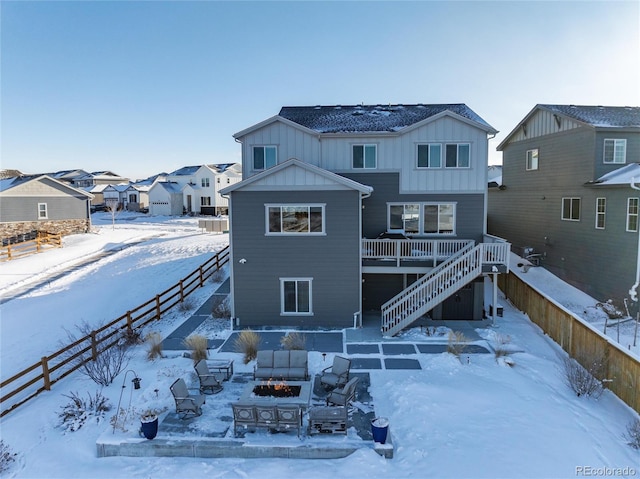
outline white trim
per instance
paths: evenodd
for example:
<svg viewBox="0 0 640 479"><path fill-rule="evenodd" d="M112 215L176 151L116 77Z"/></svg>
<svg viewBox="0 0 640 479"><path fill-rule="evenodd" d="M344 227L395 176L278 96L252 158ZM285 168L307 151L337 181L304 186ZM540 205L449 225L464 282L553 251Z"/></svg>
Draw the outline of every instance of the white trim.
<svg viewBox="0 0 640 479"><path fill-rule="evenodd" d="M280 314L282 316L313 316L313 289L312 285L313 279L312 277L279 277L280 285L280 303L281 307ZM296 286L296 310L297 308L297 304L298 294L297 290L298 286L298 282L308 282L309 288L309 300L308 304L309 312L298 312L300 311L291 312L285 311L285 301L284 286L285 282L295 282Z"/></svg>
<svg viewBox="0 0 640 479"><path fill-rule="evenodd" d="M582 208L581 201L581 197L562 197L561 202L561 220L566 221L579 222L581 219L581 213ZM578 200L579 213L577 219L571 218L573 211L573 200ZM570 204L570 208L569 215L571 217L565 218L564 209L565 200L572 200Z"/></svg>
<svg viewBox="0 0 640 479"><path fill-rule="evenodd" d="M626 161L626 139L621 139L605 138L603 142L603 164L624 164ZM613 161L607 161L605 156L606 150L606 146L607 142L613 142ZM622 151L622 156L621 161L616 161L616 153L620 148Z"/></svg>
<svg viewBox="0 0 640 479"><path fill-rule="evenodd" d="M416 144L416 148L415 152L416 158L416 168L422 170L443 169L443 144L438 142L420 142ZM428 166L419 166L419 150L421 146L428 146ZM439 166L431 166L432 161L431 148L433 146L438 146L440 150L439 161Z"/></svg>
<svg viewBox="0 0 640 479"><path fill-rule="evenodd" d="M625 226L625 232L638 232L638 230L640 219L640 200L636 197L628 197L627 200L627 206ZM629 229L630 220L634 215L636 219L636 229ZM632 200L635 200L636 205L635 206L636 210L636 214L631 214L630 209L631 211L631 206Z"/></svg>
<svg viewBox="0 0 640 479"><path fill-rule="evenodd" d="M595 214L595 229L604 230L606 227L606 203L607 197L596 197ZM603 200L603 207L604 205L603 211L599 211L599 200ZM603 226L598 226L598 220L601 216L603 219Z"/></svg>
<svg viewBox="0 0 640 479"><path fill-rule="evenodd" d="M525 171L533 171L538 170L539 166L539 148L533 148L526 151L525 158ZM535 151L535 166L534 161L533 154Z"/></svg>
<svg viewBox="0 0 640 479"><path fill-rule="evenodd" d="M271 144L265 144L263 145L259 144L250 145L251 151L251 160L250 167L251 171L255 171L259 172L267 170L274 167L278 165L278 146ZM264 160L263 168L255 168L255 148L262 148L264 153L263 162ZM266 150L269 148L273 148L275 151L275 162L272 166L267 166L266 161Z"/></svg>
<svg viewBox="0 0 640 479"><path fill-rule="evenodd" d="M48 207L47 203L38 203L37 210L37 216L38 220L48 219ZM41 206L44 206L44 216L41 215Z"/></svg>
<svg viewBox="0 0 640 479"><path fill-rule="evenodd" d="M470 169L472 164L471 142L452 142L454 141L444 143L444 158L443 167L450 169ZM447 146L451 146L456 145L456 166L447 166L447 153L446 155ZM460 155L459 150L461 145L468 145L468 166L459 166L460 162Z"/></svg>
<svg viewBox="0 0 640 479"><path fill-rule="evenodd" d="M326 236L326 203L265 203L265 236ZM283 231L277 232L268 230L270 226L269 217L269 208L280 208L281 214L282 214L282 207L293 208L308 208L309 226L310 228L310 208L321 208L321 217L322 223L320 232L310 232L312 231L303 232ZM282 229L282 223L281 225L281 231Z"/></svg>
<svg viewBox="0 0 640 479"><path fill-rule="evenodd" d="M389 232L393 230L390 223L390 210L391 206L419 205L418 233L406 233L412 237L450 237L456 235L457 225L457 201L418 202L420 201L413 202L408 201L406 202L387 202L387 231ZM453 231L450 233L428 233L424 231L424 213L425 206L443 206L445 205L451 205L453 208ZM405 226L403 220L403 229L406 232ZM438 207L438 217L439 219L440 211Z"/></svg>

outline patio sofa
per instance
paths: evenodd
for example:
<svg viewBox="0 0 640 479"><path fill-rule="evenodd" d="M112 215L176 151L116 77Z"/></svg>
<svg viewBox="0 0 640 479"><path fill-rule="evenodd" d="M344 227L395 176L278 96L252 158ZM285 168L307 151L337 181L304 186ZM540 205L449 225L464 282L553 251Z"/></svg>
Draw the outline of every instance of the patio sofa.
<svg viewBox="0 0 640 479"><path fill-rule="evenodd" d="M262 350L257 352L256 363L254 370L254 380L259 379L268 379L299 380L304 381L308 380L308 352L305 350Z"/></svg>

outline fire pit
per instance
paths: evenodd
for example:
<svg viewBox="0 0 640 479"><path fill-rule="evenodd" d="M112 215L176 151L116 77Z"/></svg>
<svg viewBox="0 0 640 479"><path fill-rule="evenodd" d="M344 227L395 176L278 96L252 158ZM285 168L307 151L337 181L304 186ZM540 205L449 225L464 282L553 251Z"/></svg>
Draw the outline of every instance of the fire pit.
<svg viewBox="0 0 640 479"><path fill-rule="evenodd" d="M246 385L240 398L242 403L267 404L298 405L304 409L308 407L310 400L312 390L310 381L251 381Z"/></svg>
<svg viewBox="0 0 640 479"><path fill-rule="evenodd" d="M265 397L287 398L292 397L298 397L302 388L297 385L289 385L285 382L281 382L283 383L260 385L258 385L253 388L253 392L256 396Z"/></svg>

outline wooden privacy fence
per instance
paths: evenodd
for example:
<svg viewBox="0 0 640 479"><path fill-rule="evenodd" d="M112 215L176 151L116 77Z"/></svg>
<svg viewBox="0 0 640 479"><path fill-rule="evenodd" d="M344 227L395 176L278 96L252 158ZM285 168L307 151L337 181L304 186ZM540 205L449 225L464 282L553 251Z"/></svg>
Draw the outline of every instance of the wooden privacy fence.
<svg viewBox="0 0 640 479"><path fill-rule="evenodd" d="M204 282L229 261L229 246L227 246L186 277L153 298L71 344L44 358L0 383L0 405L2 409L1 417L33 398L43 391L50 390L52 385L83 366L86 362L95 360L100 353L121 342L128 333L139 329L153 321L161 319L162 315L177 304L183 302L185 298L199 287L204 286Z"/></svg>
<svg viewBox="0 0 640 479"><path fill-rule="evenodd" d="M603 376L597 379L606 380L603 384L634 410L640 413L640 360L602 333L583 320L547 298L512 273L500 275L498 283L500 288L509 300L522 311L572 357L587 368L594 359L605 358Z"/></svg>
<svg viewBox="0 0 640 479"><path fill-rule="evenodd" d="M41 252L46 247L62 247L62 234L49 233L44 231L35 231L30 235L24 235L30 239L17 242L8 241L0 246L0 261L6 261L32 254Z"/></svg>

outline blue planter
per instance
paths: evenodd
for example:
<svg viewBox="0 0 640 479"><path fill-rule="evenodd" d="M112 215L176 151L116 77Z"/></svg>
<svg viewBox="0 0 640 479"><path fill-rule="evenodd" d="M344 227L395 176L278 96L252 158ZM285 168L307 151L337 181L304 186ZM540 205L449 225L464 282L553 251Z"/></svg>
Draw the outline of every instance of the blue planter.
<svg viewBox="0 0 640 479"><path fill-rule="evenodd" d="M389 422L387 418L380 417L374 419L371 421L373 440L378 443L385 444L388 432Z"/></svg>
<svg viewBox="0 0 640 479"><path fill-rule="evenodd" d="M155 438L157 434L158 428L158 419L159 418L155 417L151 420L145 419L141 419L140 435L144 436L147 439L151 440Z"/></svg>

